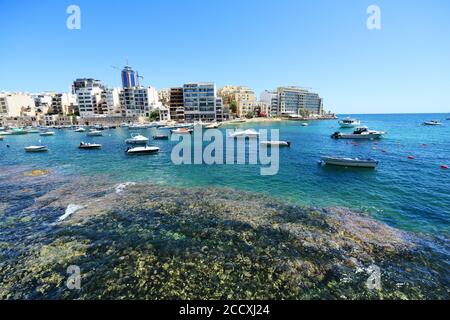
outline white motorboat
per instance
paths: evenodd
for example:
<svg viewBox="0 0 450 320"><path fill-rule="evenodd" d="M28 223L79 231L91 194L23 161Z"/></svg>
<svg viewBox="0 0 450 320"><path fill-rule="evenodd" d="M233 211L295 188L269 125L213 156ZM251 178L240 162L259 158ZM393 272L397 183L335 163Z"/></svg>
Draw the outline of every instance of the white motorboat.
<svg viewBox="0 0 450 320"><path fill-rule="evenodd" d="M126 143L129 144L148 144L146 143L150 140L148 138L142 135L138 134L133 134L132 133L131 138L125 140Z"/></svg>
<svg viewBox="0 0 450 320"><path fill-rule="evenodd" d="M45 132L41 132L40 135L41 136L52 136L56 133L52 131L43 131Z"/></svg>
<svg viewBox="0 0 450 320"><path fill-rule="evenodd" d="M435 120L429 120L431 121L427 121L423 123L423 125L432 126L437 126L442 124L439 121Z"/></svg>
<svg viewBox="0 0 450 320"><path fill-rule="evenodd" d="M90 136L101 136L103 135L102 131L97 130L93 129L92 129L85 135Z"/></svg>
<svg viewBox="0 0 450 320"><path fill-rule="evenodd" d="M360 125L361 124L360 120L350 118L346 118L346 119L341 120L340 119L339 124L341 128L353 128Z"/></svg>
<svg viewBox="0 0 450 320"><path fill-rule="evenodd" d="M171 130L171 133L174 134L189 134L193 132L193 130L188 128L182 127L184 128L179 128Z"/></svg>
<svg viewBox="0 0 450 320"><path fill-rule="evenodd" d="M46 146L29 146L24 148L26 152L44 152L48 151L48 147Z"/></svg>
<svg viewBox="0 0 450 320"><path fill-rule="evenodd" d="M81 149L99 149L103 146L101 144L89 143L81 142L78 148Z"/></svg>
<svg viewBox="0 0 450 320"><path fill-rule="evenodd" d="M323 164L330 165L350 167L375 168L378 164L378 161L371 159L349 158L345 157L325 156L320 158Z"/></svg>
<svg viewBox="0 0 450 320"><path fill-rule="evenodd" d="M290 147L291 143L288 141L261 141L260 144L263 145L275 146L284 147Z"/></svg>
<svg viewBox="0 0 450 320"><path fill-rule="evenodd" d="M349 134L338 132L332 133L331 137L335 139L377 139L382 137L382 136L386 133L382 131L370 130L366 127L358 127L360 128L356 128L356 129L353 133Z"/></svg>
<svg viewBox="0 0 450 320"><path fill-rule="evenodd" d="M12 132L8 130L6 131L2 131L0 132L0 136L11 135L12 135Z"/></svg>
<svg viewBox="0 0 450 320"><path fill-rule="evenodd" d="M307 123L302 123L301 126L305 126L305 127L310 125Z"/></svg>
<svg viewBox="0 0 450 320"><path fill-rule="evenodd" d="M75 130L74 131L74 132L78 132L81 133L86 131L86 129L81 127L80 127Z"/></svg>
<svg viewBox="0 0 450 320"><path fill-rule="evenodd" d="M126 152L128 153L126 154L151 154L158 153L160 149L159 147L149 146L142 146L144 147L140 147L128 148Z"/></svg>
<svg viewBox="0 0 450 320"><path fill-rule="evenodd" d="M213 123L206 125L205 128L208 129L216 129L220 127L221 125L221 123Z"/></svg>
<svg viewBox="0 0 450 320"><path fill-rule="evenodd" d="M256 137L260 135L260 133L252 129L248 129L246 130L240 131L236 131L228 136L231 138L240 137Z"/></svg>

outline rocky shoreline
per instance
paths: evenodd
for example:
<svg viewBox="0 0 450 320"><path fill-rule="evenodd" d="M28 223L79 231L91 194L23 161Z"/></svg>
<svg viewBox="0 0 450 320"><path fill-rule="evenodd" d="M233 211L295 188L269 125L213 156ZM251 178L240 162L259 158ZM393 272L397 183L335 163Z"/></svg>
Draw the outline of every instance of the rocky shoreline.
<svg viewBox="0 0 450 320"><path fill-rule="evenodd" d="M432 240L392 228L363 214L355 213L343 208L305 208L273 200L261 199L258 195L223 189L182 189L144 184L117 185L98 179L64 177L50 171L33 172L17 169L1 170L0 179L1 198L0 203L0 299L449 299L448 240L444 238L439 245L445 250L437 250ZM72 265L79 266L81 271L81 290L71 290L66 286L67 268ZM381 289L371 289L366 285L372 265L381 269ZM76 205L78 209L59 222L70 204Z"/></svg>

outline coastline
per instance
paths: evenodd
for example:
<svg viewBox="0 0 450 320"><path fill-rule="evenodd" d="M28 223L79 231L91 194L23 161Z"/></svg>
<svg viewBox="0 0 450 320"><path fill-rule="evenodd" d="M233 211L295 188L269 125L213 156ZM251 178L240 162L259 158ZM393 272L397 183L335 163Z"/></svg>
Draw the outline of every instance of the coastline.
<svg viewBox="0 0 450 320"><path fill-rule="evenodd" d="M428 240L388 226L367 216L341 208L305 208L272 199L261 199L258 194L213 188L188 189L157 186L149 184L115 184L97 179L63 177L50 170L30 173L28 168L13 168L0 176L1 184L13 191L7 198L7 206L3 205L0 219L2 226L0 245L0 296L4 299L78 299L228 299L380 299L447 298L445 275L436 273L430 278L422 270L436 270L445 267L445 260L436 260L426 244ZM79 265L84 273L81 293L68 290L64 287L65 272L68 265ZM374 264L383 269L383 286L381 290L370 290L365 286L369 269ZM80 206L61 223L57 220L68 211L70 205ZM18 277L18 270L25 270L28 276Z"/></svg>

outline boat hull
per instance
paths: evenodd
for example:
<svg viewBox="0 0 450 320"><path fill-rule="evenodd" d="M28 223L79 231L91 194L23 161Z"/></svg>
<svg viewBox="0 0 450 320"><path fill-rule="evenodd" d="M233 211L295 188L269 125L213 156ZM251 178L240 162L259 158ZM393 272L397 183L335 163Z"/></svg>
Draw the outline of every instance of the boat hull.
<svg viewBox="0 0 450 320"><path fill-rule="evenodd" d="M379 133L375 134L342 134L338 136L337 135L337 139L377 139L381 138L383 134L382 133L378 134Z"/></svg>
<svg viewBox="0 0 450 320"><path fill-rule="evenodd" d="M377 167L378 161L372 160L360 160L352 159L338 158L322 157L321 159L324 164L329 165L337 166L350 167L371 168L373 168Z"/></svg>

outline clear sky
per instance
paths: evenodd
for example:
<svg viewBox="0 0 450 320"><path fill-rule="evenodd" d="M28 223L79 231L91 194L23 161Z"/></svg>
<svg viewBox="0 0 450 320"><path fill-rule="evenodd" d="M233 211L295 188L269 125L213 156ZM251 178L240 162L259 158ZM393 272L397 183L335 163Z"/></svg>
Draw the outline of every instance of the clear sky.
<svg viewBox="0 0 450 320"><path fill-rule="evenodd" d="M311 88L324 98L325 107L339 113L450 112L450 1L444 0L177 0L108 1L104 0L38 1L0 0L0 91L68 91L72 81L78 77L95 77L110 86L120 86L120 73L110 66L123 67L127 56L131 65L145 77L143 84L160 88L179 85L193 81L214 81L217 85L238 84L251 86L257 93L283 85L296 85ZM69 30L66 26L67 6L77 4L81 10L81 30ZM369 30L366 26L368 5L377 4L381 10L381 30Z"/></svg>

